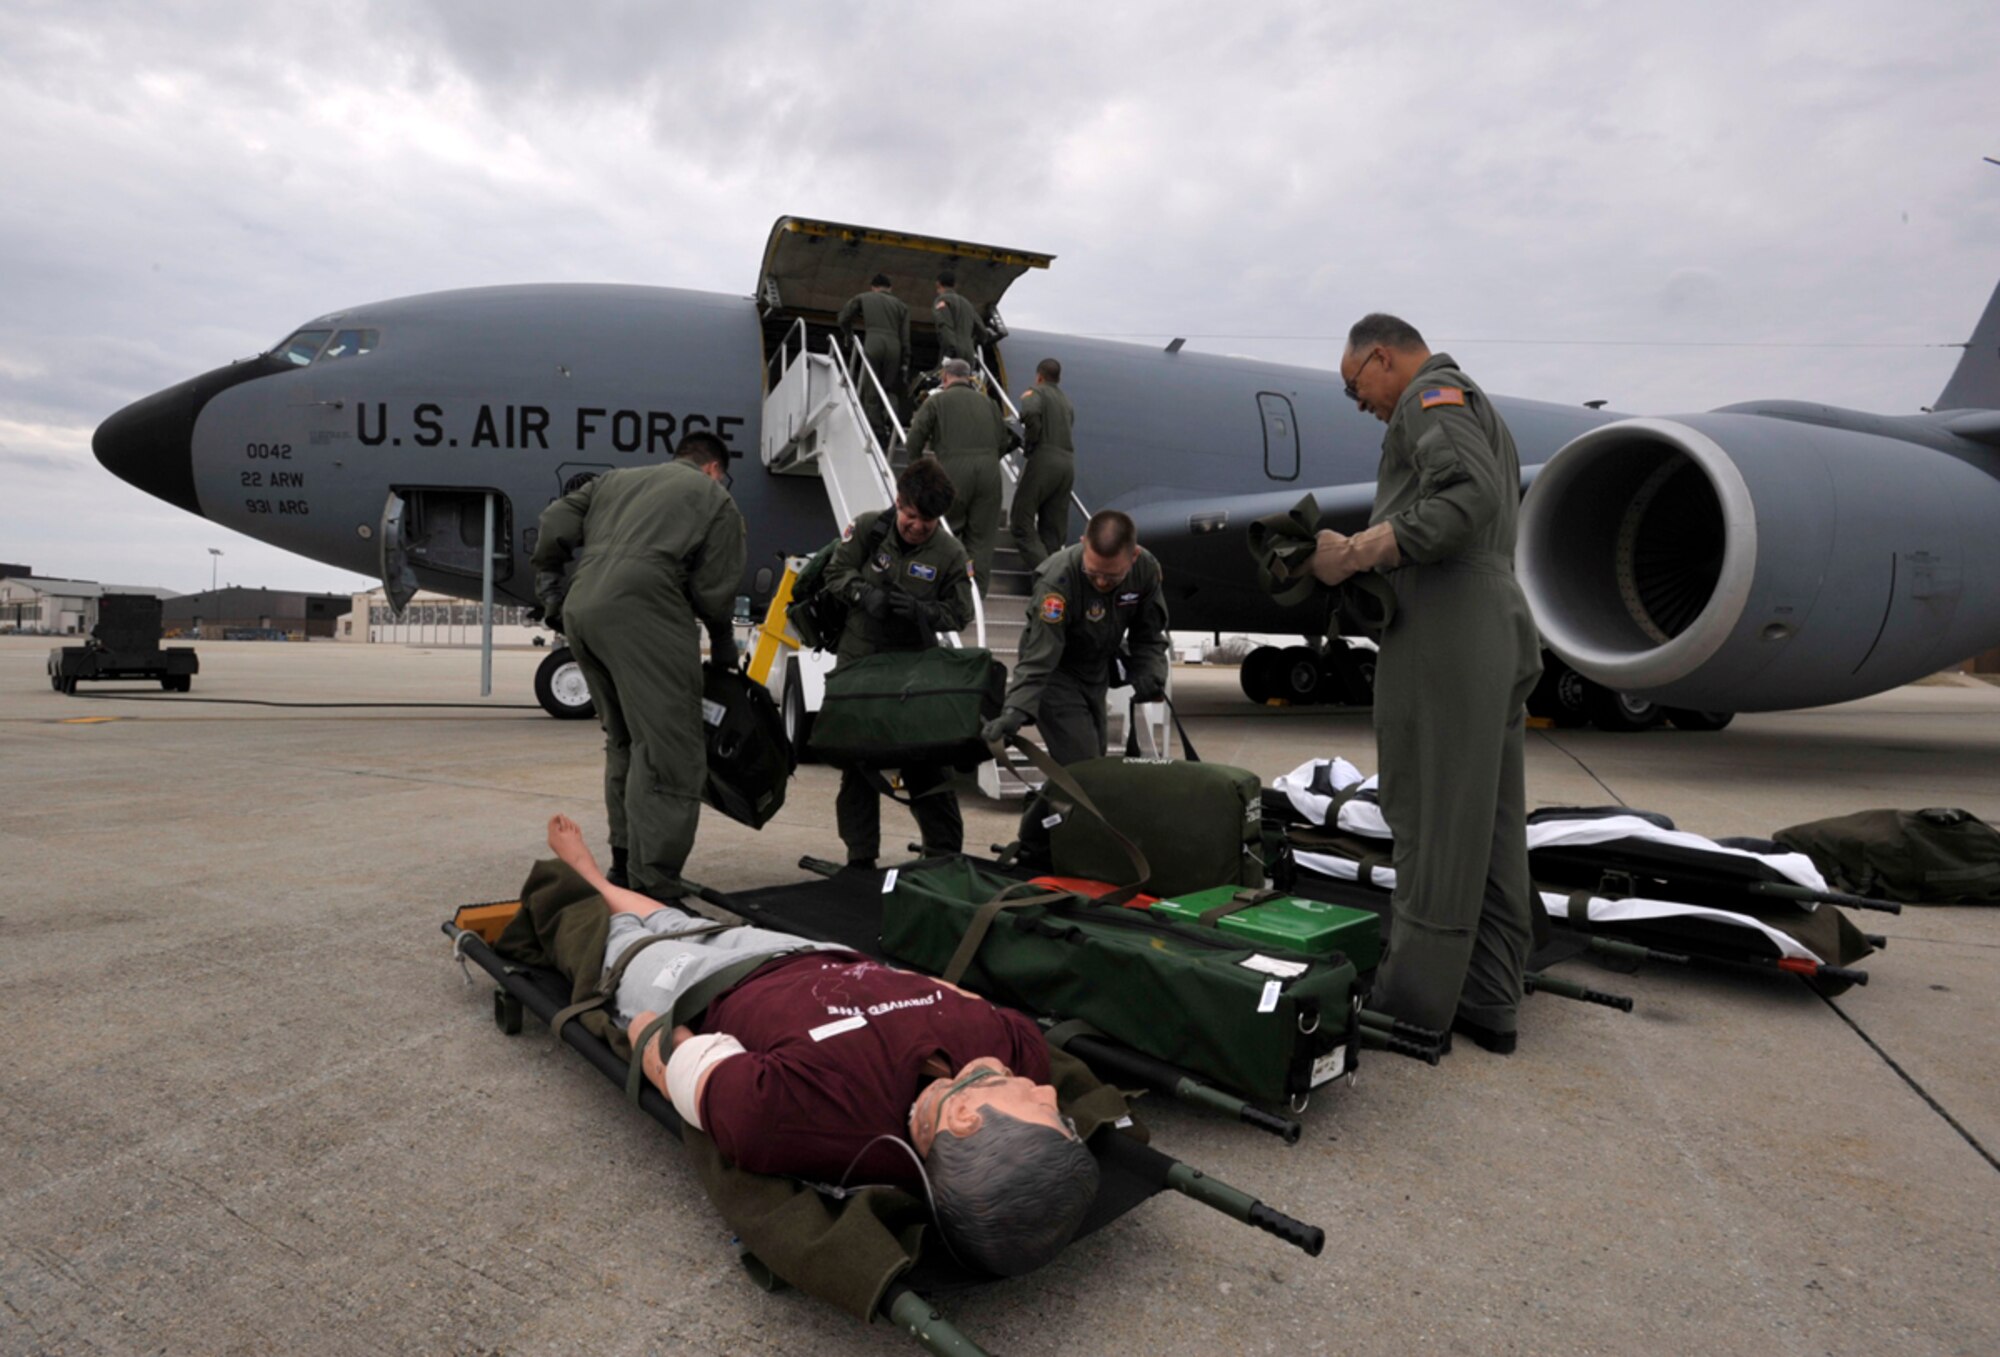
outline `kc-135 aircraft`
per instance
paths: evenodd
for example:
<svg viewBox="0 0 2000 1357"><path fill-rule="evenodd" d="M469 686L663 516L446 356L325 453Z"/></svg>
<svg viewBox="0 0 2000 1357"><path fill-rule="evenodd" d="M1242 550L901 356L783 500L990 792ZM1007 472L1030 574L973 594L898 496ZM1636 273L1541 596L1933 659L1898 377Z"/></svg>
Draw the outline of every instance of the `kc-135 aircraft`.
<svg viewBox="0 0 2000 1357"><path fill-rule="evenodd" d="M533 604L531 552L540 509L585 477L666 457L682 434L709 429L733 449L734 493L751 531L746 592L760 616L787 554L809 553L837 530L826 483L800 471L799 438L768 405L800 347L835 345L838 307L881 270L913 311L917 367L933 356L932 277L947 266L998 336L984 356L1000 382L1026 385L1039 358L1056 356L1079 413L1076 496L1085 509L1123 508L1163 565L1176 629L1301 634L1308 644L1252 652L1242 678L1251 699L1313 700L1352 677L1356 651L1315 643L1324 619L1277 607L1257 586L1243 528L1313 494L1328 525L1357 531L1369 515L1382 426L1344 399L1336 371L1041 332L1006 332L996 306L1012 281L1053 256L786 216L775 223L752 295L613 285L506 286L443 292L345 308L310 321L272 349L142 398L106 419L93 438L96 458L118 477L181 508L318 561L383 578L399 601L414 587L477 598L485 496L497 502L496 600ZM1891 417L1802 402L1762 401L1663 419L1495 396L1519 446L1527 489L1516 560L1550 656L1537 710L1629 730L1659 721L1713 730L1735 712L1840 702L1906 682L2000 641L2000 287L1933 410Z"/></svg>

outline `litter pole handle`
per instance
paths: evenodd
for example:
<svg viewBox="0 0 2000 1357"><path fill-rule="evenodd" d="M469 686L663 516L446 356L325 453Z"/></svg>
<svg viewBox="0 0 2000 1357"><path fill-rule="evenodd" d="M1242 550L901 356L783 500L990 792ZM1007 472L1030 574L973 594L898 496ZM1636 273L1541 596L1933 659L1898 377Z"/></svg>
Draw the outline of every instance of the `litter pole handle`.
<svg viewBox="0 0 2000 1357"><path fill-rule="evenodd" d="M1323 1228L1308 1225L1258 1202L1250 1208L1249 1223L1294 1245L1309 1256L1316 1257L1324 1250L1325 1236Z"/></svg>
<svg viewBox="0 0 2000 1357"><path fill-rule="evenodd" d="M804 870L810 871L820 876L830 878L838 874L841 869L840 865L824 859L808 855L800 857L797 865Z"/></svg>
<svg viewBox="0 0 2000 1357"><path fill-rule="evenodd" d="M1900 915L1903 907L1900 903L1829 890L1816 890L1790 883L1758 882L1747 887L1752 894L1788 899L1809 904L1825 903Z"/></svg>
<svg viewBox="0 0 2000 1357"><path fill-rule="evenodd" d="M1809 978L1823 978L1853 985L1865 985L1869 983L1869 973L1863 970L1821 963L1813 964L1800 959L1784 958L1778 962L1778 969L1793 971Z"/></svg>
<svg viewBox="0 0 2000 1357"><path fill-rule="evenodd" d="M1302 1124L1295 1119L1272 1113L1249 1103L1243 1102L1237 1112L1238 1119L1247 1125L1279 1137L1288 1146L1297 1144L1302 1134Z"/></svg>
<svg viewBox="0 0 2000 1357"><path fill-rule="evenodd" d="M1438 1043L1422 1044L1397 1036L1386 1030L1363 1025L1356 1028L1356 1041L1365 1048L1384 1051L1423 1061L1432 1066L1440 1064L1440 1049Z"/></svg>
<svg viewBox="0 0 2000 1357"><path fill-rule="evenodd" d="M1596 990L1574 982L1557 978L1542 972L1529 972L1524 975L1524 989L1528 992L1546 992L1556 996L1612 1008L1629 1013L1634 1006L1631 997Z"/></svg>
<svg viewBox="0 0 2000 1357"><path fill-rule="evenodd" d="M1061 1042L1061 1046L1092 1067L1110 1075L1140 1081L1183 1102L1213 1110L1280 1137L1287 1144L1296 1144L1303 1130L1296 1121L1274 1115L1188 1075L1172 1065L1097 1036L1077 1032Z"/></svg>
<svg viewBox="0 0 2000 1357"><path fill-rule="evenodd" d="M961 1333L926 1299L906 1286L897 1283L885 1297L881 1307L893 1324L907 1332L926 1350L941 1357L988 1357L986 1351Z"/></svg>
<svg viewBox="0 0 2000 1357"><path fill-rule="evenodd" d="M1324 1232L1268 1207L1249 1195L1184 1163L1174 1162L1166 1174L1165 1185L1233 1218L1273 1234L1312 1256L1317 1256L1324 1247Z"/></svg>
<svg viewBox="0 0 2000 1357"><path fill-rule="evenodd" d="M1444 1040L1444 1033L1395 1018L1391 1015L1363 1008L1357 1012L1358 1022L1363 1026L1375 1028L1420 1044L1439 1045Z"/></svg>
<svg viewBox="0 0 2000 1357"><path fill-rule="evenodd" d="M1688 965L1692 959L1687 955L1665 951L1621 940L1592 935L1589 940L1590 950L1606 955L1644 962L1648 961L1679 965Z"/></svg>
<svg viewBox="0 0 2000 1357"><path fill-rule="evenodd" d="M1874 934L1863 934L1864 941L1872 948L1877 951L1886 950L1889 940L1886 935Z"/></svg>

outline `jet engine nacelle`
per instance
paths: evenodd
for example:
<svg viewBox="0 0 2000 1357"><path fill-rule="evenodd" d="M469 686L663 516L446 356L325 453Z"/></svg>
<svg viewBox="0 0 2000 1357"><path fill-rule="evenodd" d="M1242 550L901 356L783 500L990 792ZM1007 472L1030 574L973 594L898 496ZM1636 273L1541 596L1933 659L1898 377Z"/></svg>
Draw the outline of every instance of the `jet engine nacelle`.
<svg viewBox="0 0 2000 1357"><path fill-rule="evenodd" d="M1579 672L1610 687L1680 708L1763 711L1853 699L1924 675L2000 642L2000 487L1991 456L1970 446L1961 454L1892 437L1754 414L1723 412L1669 419L1639 418L1598 427L1571 441L1544 466L1523 503L1517 558L1519 574L1546 643Z"/></svg>

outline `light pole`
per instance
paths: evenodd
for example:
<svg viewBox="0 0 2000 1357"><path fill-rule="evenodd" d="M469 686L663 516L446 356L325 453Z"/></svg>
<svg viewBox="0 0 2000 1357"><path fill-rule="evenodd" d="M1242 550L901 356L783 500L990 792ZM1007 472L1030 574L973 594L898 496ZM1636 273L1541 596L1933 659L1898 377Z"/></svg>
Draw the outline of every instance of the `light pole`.
<svg viewBox="0 0 2000 1357"><path fill-rule="evenodd" d="M213 548L207 548L212 558L211 565L211 595L215 594L216 584L216 573L218 562L217 558L224 554L221 549Z"/></svg>

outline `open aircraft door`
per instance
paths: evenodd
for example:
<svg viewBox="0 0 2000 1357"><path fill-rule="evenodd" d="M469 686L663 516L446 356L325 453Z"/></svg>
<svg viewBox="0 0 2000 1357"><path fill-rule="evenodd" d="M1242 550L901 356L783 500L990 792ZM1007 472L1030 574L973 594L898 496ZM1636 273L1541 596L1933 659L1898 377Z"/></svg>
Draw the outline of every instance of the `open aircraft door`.
<svg viewBox="0 0 2000 1357"><path fill-rule="evenodd" d="M379 554L379 570L388 602L393 610L401 613L419 588L407 551L407 502L392 489L387 496L378 532Z"/></svg>
<svg viewBox="0 0 2000 1357"><path fill-rule="evenodd" d="M936 351L931 322L935 274L948 267L956 273L956 290L976 308L996 335L1005 336L997 306L1010 285L1030 268L1048 268L1054 255L789 216L774 223L764 253L757 294L767 320L767 340L780 338L793 320L829 326L848 299L866 290L877 272L891 277L894 294L911 308L915 368L934 365ZM996 356L995 373L1004 381Z"/></svg>

